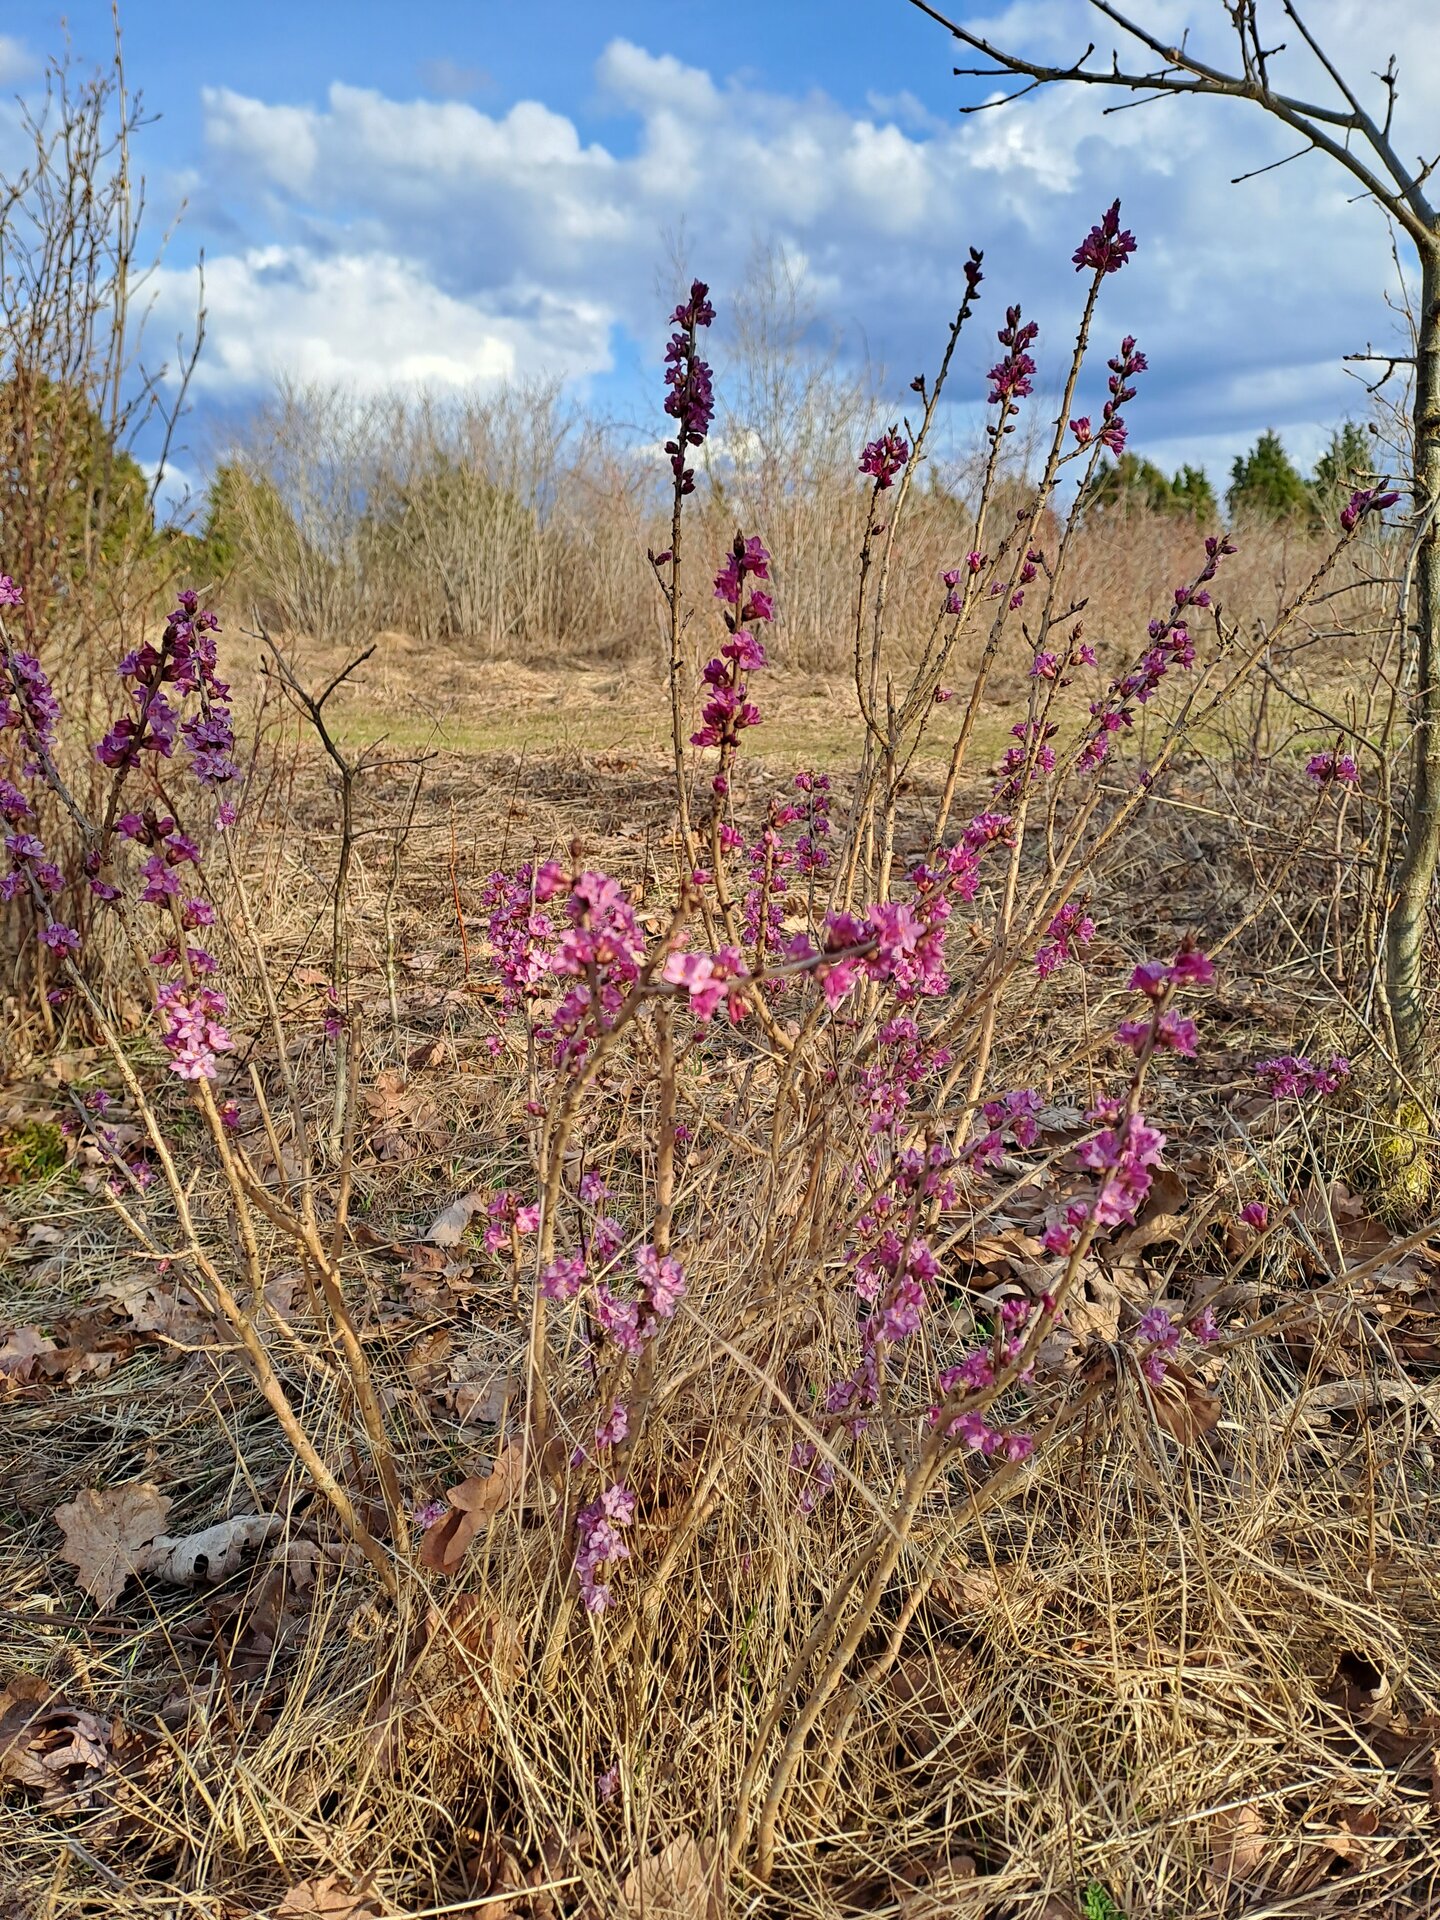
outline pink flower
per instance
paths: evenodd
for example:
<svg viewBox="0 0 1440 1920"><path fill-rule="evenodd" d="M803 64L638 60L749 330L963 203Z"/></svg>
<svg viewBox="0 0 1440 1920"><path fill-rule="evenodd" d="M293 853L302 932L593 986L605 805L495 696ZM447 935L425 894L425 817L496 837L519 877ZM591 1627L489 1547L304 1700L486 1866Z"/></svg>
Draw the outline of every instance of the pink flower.
<svg viewBox="0 0 1440 1920"><path fill-rule="evenodd" d="M628 1412L624 1405L615 1403L606 1417L597 1427L594 1441L599 1448L612 1448L620 1444L629 1436L629 1419Z"/></svg>
<svg viewBox="0 0 1440 1920"><path fill-rule="evenodd" d="M1307 764L1306 771L1309 778L1319 786L1336 785L1353 790L1358 784L1358 766L1352 754L1331 751L1312 756Z"/></svg>
<svg viewBox="0 0 1440 1920"><path fill-rule="evenodd" d="M637 1249L636 1260L637 1279L657 1320L672 1318L679 1301L686 1293L686 1279L680 1263L671 1256L660 1256L653 1245L646 1244Z"/></svg>
<svg viewBox="0 0 1440 1920"><path fill-rule="evenodd" d="M1120 202L1117 198L1095 226L1090 230L1071 258L1078 271L1089 268L1102 276L1119 272L1136 249L1137 244L1133 234L1119 226Z"/></svg>
<svg viewBox="0 0 1440 1920"><path fill-rule="evenodd" d="M888 489L907 463L910 453L909 445L893 425L879 438L867 444L862 453L858 466L860 472L874 477L877 491Z"/></svg>
<svg viewBox="0 0 1440 1920"><path fill-rule="evenodd" d="M51 952L71 957L78 952L80 945L80 936L77 930L59 923L50 922L43 928L40 937L44 944Z"/></svg>

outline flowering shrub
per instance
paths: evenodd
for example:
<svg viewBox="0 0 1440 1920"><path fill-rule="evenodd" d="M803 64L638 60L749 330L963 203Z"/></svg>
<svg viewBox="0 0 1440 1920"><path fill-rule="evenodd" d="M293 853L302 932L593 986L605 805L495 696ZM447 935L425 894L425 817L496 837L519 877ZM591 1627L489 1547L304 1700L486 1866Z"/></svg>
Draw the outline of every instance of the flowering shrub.
<svg viewBox="0 0 1440 1920"><path fill-rule="evenodd" d="M674 311L664 373L672 546L651 559L668 614L676 811L674 888L658 908L583 854L507 862L482 888L493 980L488 1062L523 1060L526 1172L474 1199L481 1253L506 1274L529 1321L519 1431L502 1437L525 1515L554 1527L547 1553L586 1632L609 1635L641 1591L668 1466L648 1450L672 1385L733 1360L760 1380L749 1409L801 1526L864 1528L813 1636L757 1719L735 1830L769 1872L777 1811L820 1714L860 1651L919 1518L1005 1498L1102 1395L1134 1395L1157 1429L1189 1445L1218 1417L1197 1372L1223 1331L1204 1300L1125 1299L1112 1340L1086 1343L1075 1322L1089 1277L1160 1205L1173 1086L1201 1052L1213 967L1197 937L1145 952L1105 888L1110 857L1161 787L1198 714L1293 621L1323 569L1259 636L1227 623L1215 597L1233 541L1204 531L1180 582L1164 579L1142 632L1091 637L1066 583L1079 521L1055 507L1062 471L1073 463L1082 499L1103 455L1122 451L1146 356L1125 333L1092 413L1077 413L1096 302L1137 248L1114 204L1071 256L1088 281L1058 420L1018 509L997 512L1001 449L1036 389L1039 328L1009 306L988 375L987 474L972 525L935 581L933 638L920 659L902 657L887 626L887 585L958 337L981 297L975 252L940 374L914 383L924 411L861 448L853 483L867 510L852 609L860 753L849 777L792 769L766 787L750 761L766 719L767 636L784 593L761 528L707 554L693 602L682 560L686 504L716 403L698 340L716 317L702 281ZM263 1341L189 1218L186 1182L150 1105L146 1150L110 1153L121 1195L163 1173L181 1242L240 1339L271 1405L343 1523L394 1592L418 1508L432 1568L455 1513L400 1496L389 1431L339 1279L347 1179L331 1231L321 1232L304 1102L293 1102L300 1171L261 1181L217 1096L239 1050L221 938L245 923L243 894L223 914L205 872L236 820L238 763L212 618L185 594L157 638L120 663L122 710L93 751L108 788L96 818L77 816L82 870L63 874L39 832L40 805L68 805L55 698L38 660L4 643L0 727L18 748L0 790L9 865L0 890L30 920L49 991L87 996L83 930L60 908L83 893L121 927L146 979L155 1035L172 1079L195 1101L233 1201L253 1300L264 1297L256 1219L289 1237L343 1347L392 1530L384 1548L290 1408ZM1022 1276L982 1293L961 1254L1019 1195L1033 1227ZM967 769L988 672L1005 648L1025 691L990 772ZM1333 1093L1349 1066L1286 1056L1253 1069L1277 1101ZM690 1170L729 1148L752 1155L758 1182L722 1207ZM916 753L942 727L949 759L938 795L912 782ZM1338 751L1310 761L1318 786L1357 784L1355 759ZM967 698L955 701L947 671L967 639L978 661ZM360 1044L337 996L324 1026L338 1056ZM283 1085L290 1055L272 996L270 1083ZM736 1068L745 1128L705 1087ZM774 1344L754 1359L737 1339L758 1322ZM699 1335L722 1310L734 1318L696 1358ZM1146 708L1146 765L1125 751ZM1383 498L1347 508L1344 539ZM758 1770L774 1759L773 1781L757 1813ZM144 1094L117 1041L127 1092Z"/></svg>

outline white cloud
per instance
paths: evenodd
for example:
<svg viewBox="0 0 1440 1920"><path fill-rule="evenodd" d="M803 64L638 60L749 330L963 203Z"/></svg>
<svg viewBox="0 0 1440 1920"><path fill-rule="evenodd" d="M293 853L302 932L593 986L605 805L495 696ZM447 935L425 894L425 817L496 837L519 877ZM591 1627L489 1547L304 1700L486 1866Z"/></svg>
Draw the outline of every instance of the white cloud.
<svg viewBox="0 0 1440 1920"><path fill-rule="evenodd" d="M372 252L319 257L296 246L273 245L210 261L206 273L207 343L197 371L196 392L227 396L254 390L282 372L298 380L375 391L392 385L429 388L470 387L546 372L575 376L600 370L608 364L607 316L589 303L564 299L541 288L511 288L507 312L448 295L398 255ZM176 269L160 270L155 319L157 331L194 301L193 279Z"/></svg>
<svg viewBox="0 0 1440 1920"><path fill-rule="evenodd" d="M1284 136L1244 104L1171 102L1107 116L1111 95L1061 88L977 116L937 113L907 96L854 114L826 97L769 95L616 39L596 65L600 97L633 123L623 145L586 140L573 120L534 100L491 115L467 100L402 100L336 83L321 106L275 105L216 87L205 94L206 133L230 194L248 207L256 244L210 261L211 353L201 381L233 394L279 370L374 388L393 381L457 386L541 371L580 377L607 367L619 328L650 347L660 329L654 285L665 232L684 231L688 262L725 297L760 239L804 257L821 324L865 343L903 383L933 361L958 294L958 265L970 243L986 250L985 300L955 378L976 393L1005 302L1018 297L1040 322L1048 375L1064 354L1080 291L1068 258L1082 233L1117 194L1142 246L1130 268L1106 288L1096 340L1137 332L1155 370L1130 414L1134 444L1198 445L1272 424L1309 436L1357 401L1339 355L1387 332L1388 249L1383 224L1330 162L1314 157L1232 189L1228 177L1281 157ZM995 22L994 35L1073 59L1089 36L1090 13L1075 0L1024 0ZM1427 115L1440 119L1440 72L1426 58L1419 20L1384 21L1409 63L1401 151L1422 144ZM1365 0L1314 0L1315 20L1363 76L1377 63L1374 7ZM1166 36L1211 17L1203 0L1136 0L1144 21ZM936 74L954 65L952 42L936 30Z"/></svg>

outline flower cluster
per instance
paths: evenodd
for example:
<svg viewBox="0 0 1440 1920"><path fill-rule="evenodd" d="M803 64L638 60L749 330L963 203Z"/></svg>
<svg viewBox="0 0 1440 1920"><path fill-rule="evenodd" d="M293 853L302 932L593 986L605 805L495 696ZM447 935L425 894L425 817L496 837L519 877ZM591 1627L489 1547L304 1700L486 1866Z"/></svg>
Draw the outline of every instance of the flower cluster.
<svg viewBox="0 0 1440 1920"><path fill-rule="evenodd" d="M213 1080L216 1076L218 1054L231 1050L233 1042L227 1029L220 1023L228 1011L225 994L212 986L188 987L183 981L161 984L156 996L160 1014L162 1043L170 1055L171 1070L184 1080Z"/></svg>
<svg viewBox="0 0 1440 1920"><path fill-rule="evenodd" d="M483 1238L484 1247L491 1252L516 1245L519 1237L534 1233L539 1226L540 1208L538 1203L522 1203L513 1191L502 1189L492 1195L487 1205L487 1223Z"/></svg>
<svg viewBox="0 0 1440 1920"><path fill-rule="evenodd" d="M1042 1110L1040 1095L1033 1088L1020 1088L986 1101L981 1110L988 1130L973 1141L967 1150L970 1161L977 1171L993 1170L1003 1161L1007 1131L1018 1149L1026 1151L1034 1147L1039 1138L1038 1117Z"/></svg>
<svg viewBox="0 0 1440 1920"><path fill-rule="evenodd" d="M773 619L773 601L768 591L747 587L747 580L768 580L770 556L759 539L737 534L725 564L715 578L715 597L726 606L725 623L730 637L702 672L710 694L702 711L702 726L691 735L691 745L720 747L723 767L716 777L716 794L727 792L725 768L743 730L760 722L760 712L749 699L745 674L765 667L769 663L758 632L750 630Z"/></svg>
<svg viewBox="0 0 1440 1920"><path fill-rule="evenodd" d="M508 1008L543 992L553 968L554 922L536 907L552 899L565 883L564 869L553 860L536 867L525 863L511 876L497 870L488 876L481 893L482 904L488 911L488 933L501 984L502 1004Z"/></svg>
<svg viewBox="0 0 1440 1920"><path fill-rule="evenodd" d="M1189 628L1189 608L1209 609L1212 601L1207 585L1215 576L1222 559L1235 553L1236 547L1226 538L1212 536L1205 539L1206 562L1193 583L1174 588L1171 609L1165 618L1150 621L1148 631L1150 644L1136 666L1112 684L1105 698L1091 703L1090 712L1096 728L1080 751L1079 766L1096 771L1108 757L1111 735L1133 725L1135 705L1148 703L1172 669L1189 670L1195 662L1195 647Z"/></svg>
<svg viewBox="0 0 1440 1920"><path fill-rule="evenodd" d="M631 1556L622 1534L633 1522L636 1509L635 1495L622 1484L616 1482L577 1515L577 1536L576 1572L586 1609L595 1614L603 1613L613 1597L608 1581L610 1570Z"/></svg>
<svg viewBox="0 0 1440 1920"><path fill-rule="evenodd" d="M1147 1121L1133 1096L1128 1103L1102 1098L1086 1118L1099 1129L1076 1150L1078 1166L1094 1177L1090 1191L1076 1195L1049 1223L1043 1240L1048 1252L1069 1256L1086 1232L1132 1223L1148 1194L1165 1145L1165 1135ZM1194 1051L1194 1023L1178 1019L1169 1003L1178 987L1209 985L1215 974L1208 956L1187 944L1168 962L1142 962L1133 972L1129 986L1150 1000L1150 1014L1123 1025L1116 1037L1138 1054L1142 1066L1156 1048L1167 1047L1186 1053Z"/></svg>
<svg viewBox="0 0 1440 1920"><path fill-rule="evenodd" d="M1046 978L1083 955L1083 950L1095 939L1096 927L1082 902L1071 902L1063 906L1047 926L1047 939L1036 952L1036 971L1040 978Z"/></svg>
<svg viewBox="0 0 1440 1920"><path fill-rule="evenodd" d="M594 1224L586 1250L554 1259L539 1276L539 1291L545 1299L565 1305L576 1300L588 1285L594 1324L620 1353L637 1360L647 1344L657 1336L663 1323L672 1317L688 1286L682 1265L672 1255L661 1255L653 1245L642 1245L635 1254L636 1296L626 1298L616 1291L609 1276L624 1235L617 1222L604 1217Z"/></svg>
<svg viewBox="0 0 1440 1920"><path fill-rule="evenodd" d="M1132 232L1120 228L1120 202L1117 198L1095 226L1090 230L1071 258L1078 272L1088 268L1102 276L1119 272L1136 249L1137 243Z"/></svg>
<svg viewBox="0 0 1440 1920"><path fill-rule="evenodd" d="M1353 755L1336 750L1313 755L1306 764L1306 775L1320 787L1337 786L1351 790L1358 786L1359 776L1357 763Z"/></svg>
<svg viewBox="0 0 1440 1920"><path fill-rule="evenodd" d="M637 980L645 957L645 943L633 906L619 882L602 873L587 870L569 877L559 861L547 861L537 866L523 865L513 876L495 871L486 881L481 899L490 910L488 928L505 1006L536 1005L558 991L561 997L543 1018L536 1014L535 1036L552 1042L557 1065L581 1058L598 1033L608 1026ZM563 899L563 916L536 910Z"/></svg>
<svg viewBox="0 0 1440 1920"><path fill-rule="evenodd" d="M1398 491L1384 490L1378 486L1374 488L1354 490L1340 515L1341 526L1346 533L1351 533L1364 517L1371 513L1382 513L1397 502L1400 498Z"/></svg>
<svg viewBox="0 0 1440 1920"><path fill-rule="evenodd" d="M698 355L697 330L712 325L715 311L709 301L707 284L696 279L692 284L688 300L675 308L671 322L676 329L667 345L665 383L669 390L664 403L665 413L676 422L675 437L664 444L680 494L687 495L693 491L694 472L686 463L687 450L704 442L713 418L714 406L711 367Z"/></svg>
<svg viewBox="0 0 1440 1920"><path fill-rule="evenodd" d="M1333 1056L1325 1063L1314 1061L1308 1056L1286 1055L1256 1062L1251 1069L1259 1083L1277 1101L1330 1096L1337 1091L1350 1074L1352 1065L1345 1056Z"/></svg>
<svg viewBox="0 0 1440 1920"><path fill-rule="evenodd" d="M944 1072L954 1059L951 1050L924 1037L913 1017L906 1012L884 1023L877 1034L875 1056L861 1071L858 1085L869 1109L868 1130L873 1134L894 1133L905 1117L915 1093L927 1081Z"/></svg>
<svg viewBox="0 0 1440 1920"><path fill-rule="evenodd" d="M214 613L201 609L195 592L185 591L169 615L158 646L148 642L126 654L117 669L133 711L119 717L95 748L96 758L122 778L145 751L170 759L179 734L190 754L192 772L202 787L217 788L238 778L228 686L217 677L216 635L220 626ZM196 712L184 720L172 699L195 698Z"/></svg>
<svg viewBox="0 0 1440 1920"><path fill-rule="evenodd" d="M1134 398L1137 390L1128 382L1149 369L1147 358L1137 347L1133 336L1126 336L1117 355L1108 362L1110 377L1108 382L1109 396L1104 404L1100 429L1094 430L1090 416L1081 416L1071 420L1070 429L1080 447L1101 445L1118 458L1126 444L1128 430L1119 409Z"/></svg>
<svg viewBox="0 0 1440 1920"><path fill-rule="evenodd" d="M1164 1307L1155 1304L1142 1314L1132 1333L1132 1338L1141 1350L1141 1370L1153 1385L1161 1385L1181 1345L1182 1327ZM1208 1346L1219 1338L1220 1330L1212 1308L1207 1304L1189 1320L1188 1331L1199 1346Z"/></svg>
<svg viewBox="0 0 1440 1920"><path fill-rule="evenodd" d="M1071 684L1069 670L1082 666L1093 667L1098 663L1093 648L1083 640L1084 622L1077 621L1071 630L1066 648L1063 654L1049 648L1038 650L1034 656L1030 670L1030 678L1063 688Z"/></svg>
<svg viewBox="0 0 1440 1920"><path fill-rule="evenodd" d="M1011 734L1020 744L1006 750L1000 761L998 780L991 797L1007 803L1017 800L1027 785L1055 768L1056 756L1051 741L1059 730L1053 722L1031 719L1012 725Z"/></svg>
<svg viewBox="0 0 1440 1920"><path fill-rule="evenodd" d="M883 435L867 444L863 449L858 466L859 473L874 477L876 492L888 489L898 474L902 472L910 456L910 446L892 425Z"/></svg>
<svg viewBox="0 0 1440 1920"><path fill-rule="evenodd" d="M998 342L1007 350L1002 360L992 367L986 377L991 383L987 404L1002 406L1002 424L1006 414L1014 410L1014 401L1031 394L1036 364L1029 351L1039 332L1038 324L1033 322L1021 324L1021 307L1015 304L1007 309L1006 326L997 333Z"/></svg>

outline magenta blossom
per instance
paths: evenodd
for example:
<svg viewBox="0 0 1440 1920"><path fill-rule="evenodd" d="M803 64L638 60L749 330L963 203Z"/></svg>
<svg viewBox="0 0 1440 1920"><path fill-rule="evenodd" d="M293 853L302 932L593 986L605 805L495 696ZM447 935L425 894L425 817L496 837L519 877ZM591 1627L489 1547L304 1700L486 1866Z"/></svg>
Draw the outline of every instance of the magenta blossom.
<svg viewBox="0 0 1440 1920"><path fill-rule="evenodd" d="M897 475L903 470L910 456L910 447L893 425L880 437L865 446L860 459L858 469L861 473L874 477L877 490L889 489Z"/></svg>
<svg viewBox="0 0 1440 1920"><path fill-rule="evenodd" d="M1090 231L1071 257L1077 271L1089 268L1101 276L1119 272L1138 245L1132 232L1119 228L1120 202L1117 198L1095 226Z"/></svg>
<svg viewBox="0 0 1440 1920"><path fill-rule="evenodd" d="M1319 786L1323 787L1333 785L1353 790L1358 784L1359 777L1357 764L1352 754L1331 751L1314 755L1309 759L1306 769L1307 776Z"/></svg>

